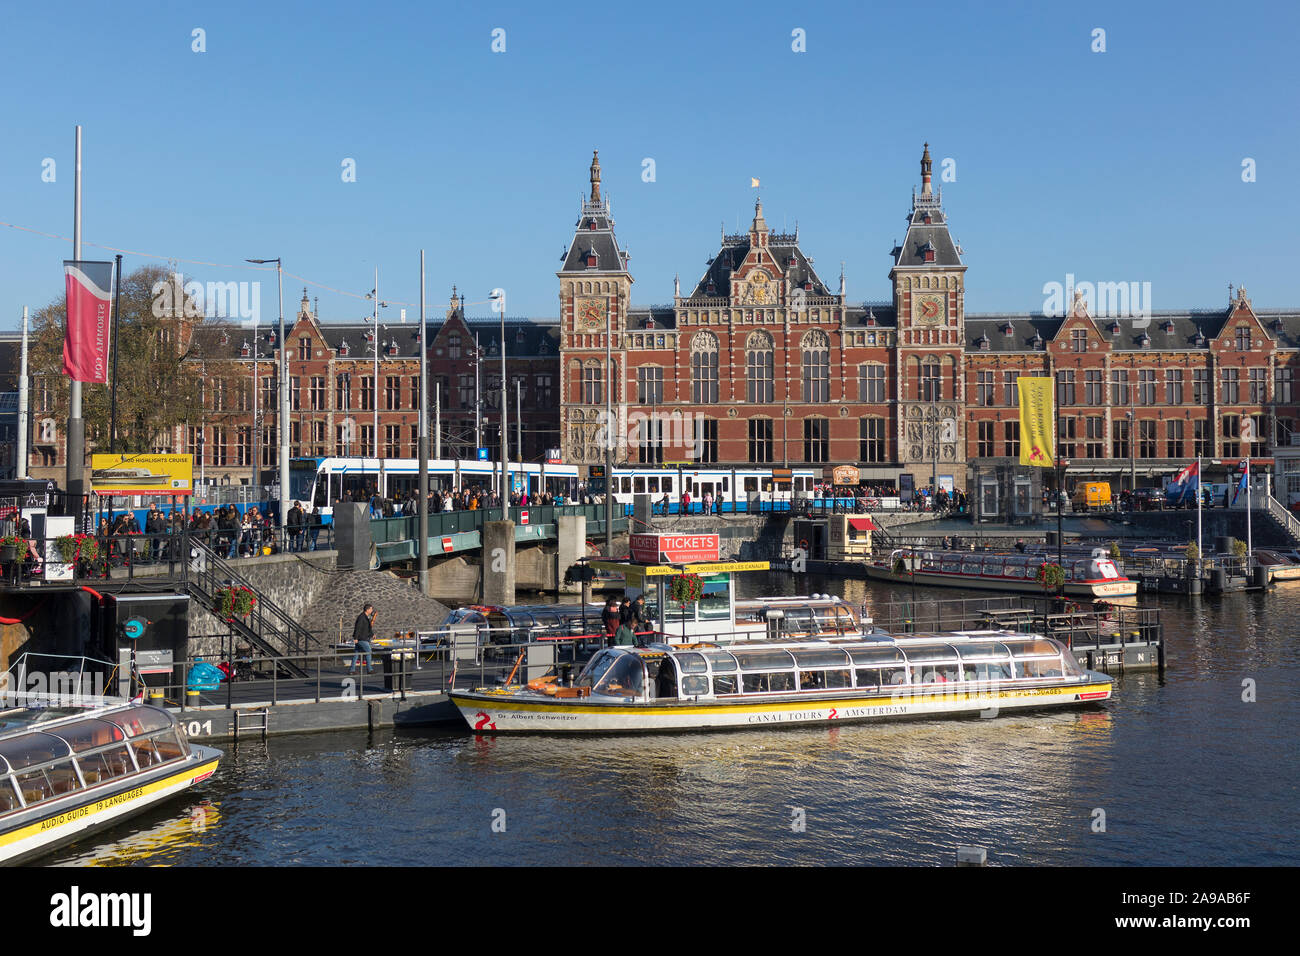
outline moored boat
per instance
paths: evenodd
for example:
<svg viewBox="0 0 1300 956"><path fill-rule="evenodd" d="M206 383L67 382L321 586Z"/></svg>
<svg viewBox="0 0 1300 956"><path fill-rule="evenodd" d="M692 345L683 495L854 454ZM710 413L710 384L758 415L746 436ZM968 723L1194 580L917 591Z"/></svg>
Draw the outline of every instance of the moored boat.
<svg viewBox="0 0 1300 956"><path fill-rule="evenodd" d="M1040 554L1005 553L995 552L896 549L883 561L869 563L864 567L869 578L911 585L944 586L1010 592L1044 593L1038 579L1039 571L1045 564L1056 564ZM1094 549L1089 557L1065 557L1063 567L1066 576L1064 591L1065 595L1095 598L1116 598L1136 595L1139 583L1122 575L1104 549Z"/></svg>
<svg viewBox="0 0 1300 956"><path fill-rule="evenodd" d="M222 752L190 743L176 719L164 709L136 703L100 700L94 703L39 702L25 696L0 707L0 862L19 864L134 815L209 778L215 771Z"/></svg>
<svg viewBox="0 0 1300 956"><path fill-rule="evenodd" d="M572 684L549 676L520 685L450 692L450 698L471 728L479 733L629 733L731 729L778 725L821 725L902 717L993 715L1001 711L1085 705L1107 700L1112 694L1111 677L1081 668L1070 651L1058 642L1035 635L967 631L959 634L849 641L763 642L608 648L596 653Z"/></svg>

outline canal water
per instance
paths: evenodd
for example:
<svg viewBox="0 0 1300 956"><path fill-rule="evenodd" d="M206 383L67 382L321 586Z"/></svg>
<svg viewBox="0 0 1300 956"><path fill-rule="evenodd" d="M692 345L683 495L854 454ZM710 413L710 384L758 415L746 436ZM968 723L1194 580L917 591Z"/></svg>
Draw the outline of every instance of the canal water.
<svg viewBox="0 0 1300 956"><path fill-rule="evenodd" d="M461 730L305 735L229 746L219 774L196 793L49 859L61 865L248 865L865 864L951 865L957 845L982 845L994 865L1297 865L1300 812L1297 769L1300 593L1299 583L1281 585L1270 594L1193 599L1159 597L1165 621L1170 666L1163 678L1148 672L1121 678L1114 700L1092 711L786 730L634 738L477 738ZM797 587L875 604L906 596L876 582L800 578ZM773 574L747 577L748 593L794 593L795 578ZM957 598L962 592L929 589L923 599Z"/></svg>

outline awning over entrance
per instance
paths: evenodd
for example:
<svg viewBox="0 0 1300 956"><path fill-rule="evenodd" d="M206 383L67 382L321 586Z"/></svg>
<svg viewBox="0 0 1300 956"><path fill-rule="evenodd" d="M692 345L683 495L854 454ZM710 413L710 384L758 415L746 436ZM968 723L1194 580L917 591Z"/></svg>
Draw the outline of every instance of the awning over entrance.
<svg viewBox="0 0 1300 956"><path fill-rule="evenodd" d="M869 518L858 518L850 517L848 521L849 526L855 530L862 531L876 531L880 530L873 520Z"/></svg>

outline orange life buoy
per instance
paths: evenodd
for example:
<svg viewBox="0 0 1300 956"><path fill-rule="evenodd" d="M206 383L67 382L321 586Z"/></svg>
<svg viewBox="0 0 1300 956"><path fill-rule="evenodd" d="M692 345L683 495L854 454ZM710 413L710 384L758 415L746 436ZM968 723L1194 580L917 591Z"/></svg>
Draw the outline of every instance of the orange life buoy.
<svg viewBox="0 0 1300 956"><path fill-rule="evenodd" d="M800 549L807 551L809 547L808 539L801 539L799 545Z"/></svg>

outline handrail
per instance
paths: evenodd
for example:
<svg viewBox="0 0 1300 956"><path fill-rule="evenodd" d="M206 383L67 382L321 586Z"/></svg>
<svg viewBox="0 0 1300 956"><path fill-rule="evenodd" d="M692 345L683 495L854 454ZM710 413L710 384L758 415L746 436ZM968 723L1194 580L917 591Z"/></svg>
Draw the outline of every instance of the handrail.
<svg viewBox="0 0 1300 956"><path fill-rule="evenodd" d="M218 589L228 586L244 587L254 592L257 599L248 623L238 620L232 622L245 637L256 638L255 642L266 651L287 651L289 656L307 653L311 649L320 647L321 643L312 633L300 625L260 590L252 585L204 543L199 541L191 541L191 548L204 558L201 570L191 573L190 582L202 597L211 603ZM283 643L284 647L276 648L267 637L273 637Z"/></svg>
<svg viewBox="0 0 1300 956"><path fill-rule="evenodd" d="M1284 530L1292 536L1296 543L1300 543L1300 520L1270 494L1264 496L1268 512L1283 525Z"/></svg>

